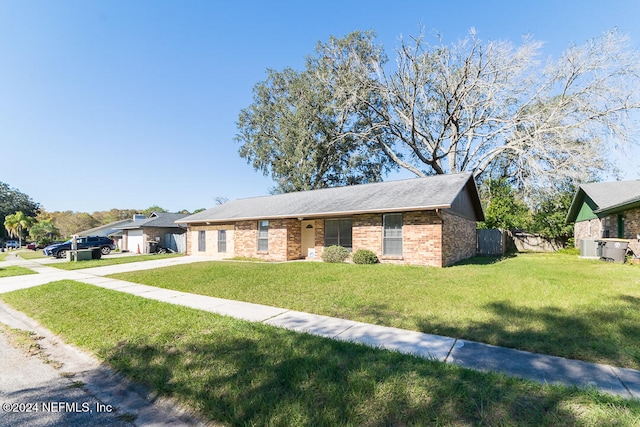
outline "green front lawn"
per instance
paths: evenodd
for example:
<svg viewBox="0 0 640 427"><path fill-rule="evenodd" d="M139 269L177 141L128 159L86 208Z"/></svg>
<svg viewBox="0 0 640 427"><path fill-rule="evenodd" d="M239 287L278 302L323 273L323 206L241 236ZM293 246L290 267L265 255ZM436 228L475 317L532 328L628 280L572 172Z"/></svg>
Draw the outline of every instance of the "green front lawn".
<svg viewBox="0 0 640 427"><path fill-rule="evenodd" d="M243 426L337 426L433 425L454 426L486 425L515 426L636 426L640 415L640 402L600 395L594 392L554 386L547 386L494 374L485 374L442 363L246 322L70 281L63 281L1 295L3 300L36 319L69 342L92 351L102 359L134 380L145 384L160 396L169 396L198 411L212 422ZM335 270L346 274L343 266Z"/></svg>
<svg viewBox="0 0 640 427"><path fill-rule="evenodd" d="M33 259L38 259L45 258L48 256L44 255L44 254L42 250L38 250L34 251L30 250L22 250L18 252L18 254L21 258L28 260Z"/></svg>
<svg viewBox="0 0 640 427"><path fill-rule="evenodd" d="M36 274L35 272L29 269L23 267L17 266L6 266L4 267L0 266L0 278L5 277L17 276L21 275Z"/></svg>
<svg viewBox="0 0 640 427"><path fill-rule="evenodd" d="M333 264L311 262L271 263L209 262L113 275L118 279L194 293L263 304L337 317L455 337L535 352L640 369L640 270L638 266L621 265L581 259L564 254L522 254L505 260L477 258L466 263L443 269L405 266Z"/></svg>
<svg viewBox="0 0 640 427"><path fill-rule="evenodd" d="M184 256L183 254L151 254L147 255L137 255L103 258L96 260L88 260L75 262L65 262L48 264L48 266L66 270L75 270L89 268L128 263L175 257Z"/></svg>

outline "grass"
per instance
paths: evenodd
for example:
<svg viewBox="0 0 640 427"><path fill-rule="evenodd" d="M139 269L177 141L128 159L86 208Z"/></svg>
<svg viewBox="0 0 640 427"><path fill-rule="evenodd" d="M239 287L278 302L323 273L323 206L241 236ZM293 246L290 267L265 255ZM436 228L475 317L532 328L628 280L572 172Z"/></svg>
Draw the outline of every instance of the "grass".
<svg viewBox="0 0 640 427"><path fill-rule="evenodd" d="M48 256L44 255L44 254L42 250L38 250L34 251L30 250L22 250L18 252L18 254L21 258L29 260L32 259L38 259L45 258Z"/></svg>
<svg viewBox="0 0 640 427"><path fill-rule="evenodd" d="M336 317L460 338L570 358L640 369L640 267L585 260L562 254L522 254L508 259L476 258L455 266L443 269L385 265L361 265L314 263L287 263L275 264L220 262L202 263L112 275L117 279L199 294L264 304Z"/></svg>
<svg viewBox="0 0 640 427"><path fill-rule="evenodd" d="M66 270L75 270L89 268L128 263L175 257L184 256L183 254L152 254L148 255L141 255L103 258L96 260L90 260L74 262L50 263L49 266Z"/></svg>
<svg viewBox="0 0 640 427"><path fill-rule="evenodd" d="M29 269L23 267L17 266L9 266L1 267L0 265L0 278L7 277L17 276L31 274L36 274L35 272Z"/></svg>
<svg viewBox="0 0 640 427"><path fill-rule="evenodd" d="M230 425L299 426L344 425L349 426L419 425L599 426L603 425L634 426L640 418L640 402L601 395L594 392L556 386L547 386L494 374L474 372L455 366L348 343L335 341L247 322L68 281L63 281L1 295L3 300L38 320L67 341L90 350L112 366L162 396L169 396L198 411L211 421Z"/></svg>

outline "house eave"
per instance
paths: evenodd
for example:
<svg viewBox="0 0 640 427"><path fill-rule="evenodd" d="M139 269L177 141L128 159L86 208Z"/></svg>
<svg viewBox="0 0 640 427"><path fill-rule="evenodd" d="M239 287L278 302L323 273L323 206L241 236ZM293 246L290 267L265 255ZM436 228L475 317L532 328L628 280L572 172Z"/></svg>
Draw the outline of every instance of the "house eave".
<svg viewBox="0 0 640 427"><path fill-rule="evenodd" d="M640 200L633 200L618 204L619 205L610 206L594 211L595 214L599 216L605 216L609 214L613 214L640 207Z"/></svg>
<svg viewBox="0 0 640 427"><path fill-rule="evenodd" d="M236 217L232 218L210 219L204 219L193 221L176 221L176 223L189 225L206 224L215 224L243 221L265 220L284 219L313 219L335 217L339 217L364 214L391 213L418 211L424 211L446 209L451 209L451 204L444 205L425 206L407 207L402 207L378 209L343 211L308 213L293 213L281 215L259 216Z"/></svg>

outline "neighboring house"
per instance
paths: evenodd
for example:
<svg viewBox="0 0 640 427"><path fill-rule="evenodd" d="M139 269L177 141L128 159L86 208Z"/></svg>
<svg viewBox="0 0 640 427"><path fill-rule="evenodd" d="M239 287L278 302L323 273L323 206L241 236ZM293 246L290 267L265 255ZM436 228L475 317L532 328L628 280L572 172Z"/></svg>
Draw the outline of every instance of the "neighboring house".
<svg viewBox="0 0 640 427"><path fill-rule="evenodd" d="M133 221L127 219L113 222L108 224L99 226L82 232L78 233L77 232L78 236L95 236L108 237L113 239L118 249L122 249L122 230L117 228Z"/></svg>
<svg viewBox="0 0 640 427"><path fill-rule="evenodd" d="M473 174L466 173L315 190L235 200L176 221L187 226L187 254L206 255L216 259L235 257L254 257L277 261L320 257L324 247L339 244L351 250L366 249L375 252L382 262L442 267L476 255L476 222L485 220Z"/></svg>
<svg viewBox="0 0 640 427"><path fill-rule="evenodd" d="M575 244L579 248L581 240L593 240L603 238L622 238L631 240L629 246L636 256L640 254L640 180L594 183L580 185L574 197L566 219L567 223L575 222L574 229Z"/></svg>
<svg viewBox="0 0 640 427"><path fill-rule="evenodd" d="M160 246L166 247L177 252L185 252L184 235L186 228L177 224L176 221L187 216L187 214L175 213L154 213L147 218L141 215L134 215L133 220L128 220L126 224L115 227L122 232L121 249L136 253L149 253L149 242L154 242Z"/></svg>

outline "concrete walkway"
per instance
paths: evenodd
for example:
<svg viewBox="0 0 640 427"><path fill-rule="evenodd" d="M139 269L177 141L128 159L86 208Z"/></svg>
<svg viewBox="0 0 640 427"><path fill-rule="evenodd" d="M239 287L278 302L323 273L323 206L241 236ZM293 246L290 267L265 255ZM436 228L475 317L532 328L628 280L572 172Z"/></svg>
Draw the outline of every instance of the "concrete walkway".
<svg viewBox="0 0 640 427"><path fill-rule="evenodd" d="M223 299L169 290L102 277L114 273L204 261L209 259L200 257L179 257L71 271L65 271L17 258L3 263L23 266L34 270L40 274L4 278L0 279L0 293L43 284L56 280L69 279L139 296L250 321L338 340L347 341L442 361L481 371L494 371L543 383L561 384L582 387L596 387L602 392L629 398L640 398L640 371L586 362L498 347L476 342L369 324L262 305Z"/></svg>

